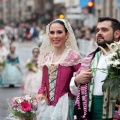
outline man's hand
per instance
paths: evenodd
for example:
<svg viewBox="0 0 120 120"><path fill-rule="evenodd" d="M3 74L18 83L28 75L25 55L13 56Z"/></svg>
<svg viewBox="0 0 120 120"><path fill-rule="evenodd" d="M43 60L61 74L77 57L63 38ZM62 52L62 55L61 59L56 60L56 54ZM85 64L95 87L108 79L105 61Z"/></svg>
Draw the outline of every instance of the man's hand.
<svg viewBox="0 0 120 120"><path fill-rule="evenodd" d="M90 69L89 69L85 71L81 71L77 76L76 74L75 81L76 86L80 86L78 85L83 84L89 83L92 77L92 73Z"/></svg>

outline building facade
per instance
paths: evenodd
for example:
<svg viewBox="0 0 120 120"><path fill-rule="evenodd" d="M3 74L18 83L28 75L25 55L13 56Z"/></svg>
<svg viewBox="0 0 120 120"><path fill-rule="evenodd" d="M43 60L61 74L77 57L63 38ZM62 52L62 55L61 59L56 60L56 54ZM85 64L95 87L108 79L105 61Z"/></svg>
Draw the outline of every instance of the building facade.
<svg viewBox="0 0 120 120"><path fill-rule="evenodd" d="M4 22L3 21L2 16L3 18L3 0L0 0L0 23Z"/></svg>
<svg viewBox="0 0 120 120"><path fill-rule="evenodd" d="M24 20L32 18L33 16L36 12L38 8L38 1L40 0L1 0L0 3L0 21L1 19L4 23L11 22L17 22L24 21Z"/></svg>
<svg viewBox="0 0 120 120"><path fill-rule="evenodd" d="M25 5L24 2L25 4L25 0L3 0L3 8L2 12L3 14L3 18L2 18L4 22L4 23L11 22L19 22L21 19L21 17L23 14L24 9L25 11L24 7L25 9ZM24 3L22 3L23 1Z"/></svg>
<svg viewBox="0 0 120 120"><path fill-rule="evenodd" d="M109 17L118 18L118 13L117 0L95 0L95 14L96 18L101 17Z"/></svg>
<svg viewBox="0 0 120 120"><path fill-rule="evenodd" d="M68 7L72 7L79 6L79 0L65 0L65 5L68 9Z"/></svg>

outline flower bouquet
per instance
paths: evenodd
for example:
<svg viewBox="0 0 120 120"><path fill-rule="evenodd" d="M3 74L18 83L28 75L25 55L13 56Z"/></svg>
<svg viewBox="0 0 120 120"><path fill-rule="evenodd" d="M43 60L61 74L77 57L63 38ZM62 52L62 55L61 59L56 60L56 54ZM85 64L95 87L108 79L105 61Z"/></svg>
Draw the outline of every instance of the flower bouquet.
<svg viewBox="0 0 120 120"><path fill-rule="evenodd" d="M106 62L107 62L107 77L105 78L105 80L103 80L103 86L102 86L102 90L103 92L106 92L107 90L110 90L109 97L110 100L112 100L117 105L115 106L116 107L116 110L114 111L114 118L116 120L120 119L120 117L119 115L118 112L120 110L120 107L116 107L116 106L120 106L120 42L115 42L109 45L107 44L108 47L110 51L109 53L105 51L105 49L99 46L100 48L106 56ZM105 70L102 71L105 72Z"/></svg>
<svg viewBox="0 0 120 120"><path fill-rule="evenodd" d="M10 101L9 106L10 110L14 117L15 117L21 120L34 120L35 116L36 116L36 112L38 107L38 104L36 98L31 97L30 95L25 95L27 96L20 97L16 97L11 100L13 101Z"/></svg>
<svg viewBox="0 0 120 120"><path fill-rule="evenodd" d="M108 48L110 49L110 53L108 54L105 50L104 48L100 47L100 48L106 56L107 60L106 58L107 64L107 69L108 73L107 71L107 76L105 80L102 82L104 82L102 88L103 92L104 92L108 89L110 89L111 90L110 99L116 100L120 93L120 43L118 42L114 42L116 43L113 43L109 45L107 43Z"/></svg>
<svg viewBox="0 0 120 120"><path fill-rule="evenodd" d="M27 63L26 67L30 70L34 72L37 72L38 70L36 66L35 66L33 61L32 60L28 60Z"/></svg>

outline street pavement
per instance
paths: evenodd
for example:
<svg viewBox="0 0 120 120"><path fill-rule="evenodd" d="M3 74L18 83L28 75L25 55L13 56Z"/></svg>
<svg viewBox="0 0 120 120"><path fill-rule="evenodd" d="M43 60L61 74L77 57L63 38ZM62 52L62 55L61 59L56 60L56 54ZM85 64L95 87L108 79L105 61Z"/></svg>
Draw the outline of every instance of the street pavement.
<svg viewBox="0 0 120 120"><path fill-rule="evenodd" d="M23 95L21 93L21 91L19 87L14 88L14 87L9 88L11 87L0 87L0 120L5 120L5 117L9 114L8 105L7 101L12 98L15 97ZM24 65L27 60L28 59L32 57L32 53L30 52L32 52L32 48L36 45L38 45L34 42L22 42L24 43L17 42L16 44L17 48L17 52L19 56L21 65L21 68L24 69Z"/></svg>

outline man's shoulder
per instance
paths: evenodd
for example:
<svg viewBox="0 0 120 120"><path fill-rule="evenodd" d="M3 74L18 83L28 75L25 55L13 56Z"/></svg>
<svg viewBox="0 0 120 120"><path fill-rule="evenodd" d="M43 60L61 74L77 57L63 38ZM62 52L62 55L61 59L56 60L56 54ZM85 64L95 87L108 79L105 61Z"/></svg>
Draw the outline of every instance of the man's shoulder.
<svg viewBox="0 0 120 120"><path fill-rule="evenodd" d="M98 48L96 50L86 56L83 60L84 61L85 60L94 58L95 54L101 50Z"/></svg>
<svg viewBox="0 0 120 120"><path fill-rule="evenodd" d="M95 54L101 50L98 48L96 50L89 54L89 55L94 54Z"/></svg>

